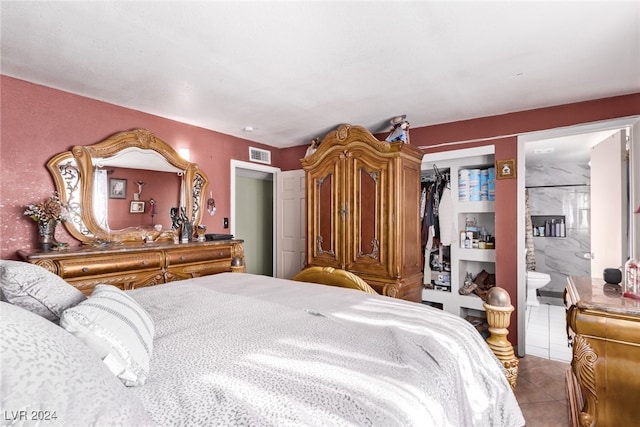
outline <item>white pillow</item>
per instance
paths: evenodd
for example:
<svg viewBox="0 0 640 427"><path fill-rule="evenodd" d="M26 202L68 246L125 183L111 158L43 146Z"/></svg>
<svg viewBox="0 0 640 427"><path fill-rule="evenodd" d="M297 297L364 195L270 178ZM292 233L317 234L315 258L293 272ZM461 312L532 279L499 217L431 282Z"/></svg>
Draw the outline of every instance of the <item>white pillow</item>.
<svg viewBox="0 0 640 427"><path fill-rule="evenodd" d="M60 321L61 326L86 344L99 356L111 371L127 386L137 386L145 384L149 373L149 364L152 352L154 325L150 316L139 304L123 291L111 285L97 285L94 289L90 298L77 305L63 312Z"/></svg>
<svg viewBox="0 0 640 427"><path fill-rule="evenodd" d="M27 310L4 302L0 302L0 330L2 334L0 341L0 364L1 368L0 395L3 421L1 425L84 426L146 426L152 424L140 400L116 378L112 374L92 351L57 325Z"/></svg>
<svg viewBox="0 0 640 427"><path fill-rule="evenodd" d="M7 260L0 260L0 287L2 295L2 300L21 307L57 323L61 314L65 309L73 306L86 299L83 293L58 276L42 267L26 262Z"/></svg>

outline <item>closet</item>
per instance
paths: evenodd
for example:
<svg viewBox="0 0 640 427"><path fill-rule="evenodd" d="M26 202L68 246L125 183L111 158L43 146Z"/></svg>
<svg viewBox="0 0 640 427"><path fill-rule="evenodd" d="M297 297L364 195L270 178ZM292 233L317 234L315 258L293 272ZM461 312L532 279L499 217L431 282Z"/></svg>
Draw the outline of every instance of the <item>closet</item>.
<svg viewBox="0 0 640 427"><path fill-rule="evenodd" d="M450 291L450 278L451 264L450 255L451 225L447 226L452 220L450 185L450 174L448 169L441 171L434 163L432 171L422 171L421 184L420 214L421 218L421 247L424 254L423 270L426 275L424 283L432 286L435 290ZM445 226L441 235L441 223Z"/></svg>
<svg viewBox="0 0 640 427"><path fill-rule="evenodd" d="M433 245L425 244L425 236L429 236L424 213L430 210L421 210L422 222L423 226L421 231L422 239L424 282L422 301L464 318L484 318L483 300L474 292L461 294L460 289L464 287L466 276L476 277L483 271L490 275L495 275L495 244L478 239L478 235L495 236L495 201L487 198L470 195L467 174L471 171L486 171L494 167L494 145L479 147L428 154L425 154L422 166L423 188L431 188L435 185L442 191L440 198L449 202L445 209L440 208L435 214L435 226L431 229ZM475 230L471 240L466 241L468 230Z"/></svg>
<svg viewBox="0 0 640 427"><path fill-rule="evenodd" d="M330 132L320 144L317 151L301 160L305 175L306 197L306 267L325 266L343 269L355 273L381 294L418 302L422 299L422 261L419 212L421 163L424 152L406 143L379 141L364 127L342 124L337 130Z"/></svg>

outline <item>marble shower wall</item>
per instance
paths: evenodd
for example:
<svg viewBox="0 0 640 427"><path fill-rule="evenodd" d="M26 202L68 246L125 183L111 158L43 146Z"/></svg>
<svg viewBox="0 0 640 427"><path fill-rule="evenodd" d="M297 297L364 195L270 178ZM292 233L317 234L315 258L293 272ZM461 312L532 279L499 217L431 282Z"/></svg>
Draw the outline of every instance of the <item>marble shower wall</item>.
<svg viewBox="0 0 640 427"><path fill-rule="evenodd" d="M560 293L565 288L568 275L590 276L590 260L584 257L590 250L590 171L587 165L559 163L526 167L525 184L529 193L530 212L532 216L539 215L556 215L565 217L566 237L534 237L536 264L536 271L550 274L552 281L543 289Z"/></svg>

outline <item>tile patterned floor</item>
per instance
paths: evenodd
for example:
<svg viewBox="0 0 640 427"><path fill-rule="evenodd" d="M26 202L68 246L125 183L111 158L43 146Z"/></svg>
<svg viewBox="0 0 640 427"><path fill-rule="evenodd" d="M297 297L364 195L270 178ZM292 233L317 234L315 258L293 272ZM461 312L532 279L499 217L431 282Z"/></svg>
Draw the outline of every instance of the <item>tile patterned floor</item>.
<svg viewBox="0 0 640 427"><path fill-rule="evenodd" d="M569 420L566 396L565 373L570 368L571 350L567 345L565 313L561 300L541 299L541 305L534 307L528 307L526 314L526 356L520 359L519 372L517 385L514 391L524 415L527 427L564 427L569 426Z"/></svg>
<svg viewBox="0 0 640 427"><path fill-rule="evenodd" d="M570 368L570 364L530 355L520 359L519 371L515 394L526 421L526 427L566 427L570 425L569 420L565 383L565 373Z"/></svg>
<svg viewBox="0 0 640 427"><path fill-rule="evenodd" d="M526 354L553 360L567 362L571 362L571 349L567 344L565 309L563 306L542 303L538 306L527 307L526 316Z"/></svg>

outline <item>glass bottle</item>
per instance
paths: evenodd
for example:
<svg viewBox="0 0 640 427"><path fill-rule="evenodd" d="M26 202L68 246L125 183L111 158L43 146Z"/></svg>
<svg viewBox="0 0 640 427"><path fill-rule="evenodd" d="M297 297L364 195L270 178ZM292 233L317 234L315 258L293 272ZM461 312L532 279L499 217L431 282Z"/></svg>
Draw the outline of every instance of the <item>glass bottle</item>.
<svg viewBox="0 0 640 427"><path fill-rule="evenodd" d="M640 299L640 259L632 257L625 263L625 267L624 271L625 273L624 280L624 296Z"/></svg>

